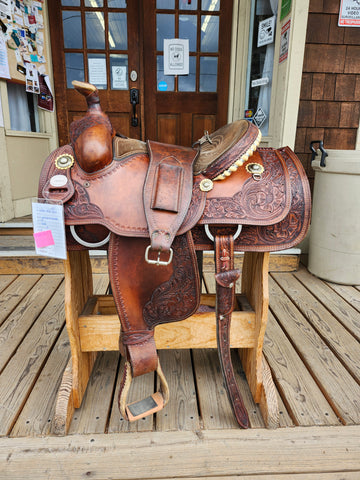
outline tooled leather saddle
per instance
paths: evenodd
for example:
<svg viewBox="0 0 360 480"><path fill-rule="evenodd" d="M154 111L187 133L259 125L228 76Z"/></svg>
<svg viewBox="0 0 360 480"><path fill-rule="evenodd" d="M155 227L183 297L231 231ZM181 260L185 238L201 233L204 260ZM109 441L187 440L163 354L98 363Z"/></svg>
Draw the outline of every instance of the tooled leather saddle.
<svg viewBox="0 0 360 480"><path fill-rule="evenodd" d="M230 354L229 334L235 294L235 284L240 272L234 268L234 251L274 251L292 247L303 239L308 229L310 213L310 198L308 182L300 162L290 148L258 148L261 136L256 126L244 119L225 126L210 135L206 133L192 148L163 144L151 141L146 143L116 135L107 116L102 112L96 88L89 84L74 82L75 88L85 96L88 106L87 114L70 125L71 144L57 148L46 160L40 176L39 197L61 200L64 206L68 250L107 248L110 282L121 325L120 349L126 360L119 396L120 411L125 419L136 420L159 410L165 406L169 397L169 390L158 359L153 333L156 325L186 319L198 310L200 299L200 274L196 251L215 250L216 307L218 347L220 362L230 402L239 425L246 428L250 422L235 380ZM160 378L160 390L146 399L127 406L126 400L132 378L155 370Z"/></svg>

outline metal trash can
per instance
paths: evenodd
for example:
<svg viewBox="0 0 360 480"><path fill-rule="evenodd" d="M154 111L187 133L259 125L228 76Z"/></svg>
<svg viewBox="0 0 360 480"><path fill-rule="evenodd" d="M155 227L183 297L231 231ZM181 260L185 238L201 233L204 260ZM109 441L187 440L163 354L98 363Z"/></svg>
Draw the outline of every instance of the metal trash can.
<svg viewBox="0 0 360 480"><path fill-rule="evenodd" d="M339 284L356 285L360 284L360 151L348 150L327 150L328 155L324 166L320 165L320 160L316 159L312 161L312 166L315 171L312 216L309 244L309 255L308 270L315 275L323 279Z"/></svg>

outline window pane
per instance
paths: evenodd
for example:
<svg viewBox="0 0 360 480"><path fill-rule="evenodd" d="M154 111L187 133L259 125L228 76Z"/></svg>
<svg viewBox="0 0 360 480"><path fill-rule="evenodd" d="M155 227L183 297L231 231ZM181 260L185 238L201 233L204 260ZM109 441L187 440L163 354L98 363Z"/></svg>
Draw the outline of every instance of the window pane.
<svg viewBox="0 0 360 480"><path fill-rule="evenodd" d="M263 2L256 1L256 8L252 13L248 54L248 66L246 88L245 109L252 113L254 123L261 129L263 136L268 135L269 131L269 122L272 82L274 62L274 49L275 29L276 21L274 16L277 10L277 1Z"/></svg>
<svg viewBox="0 0 360 480"><path fill-rule="evenodd" d="M108 7L111 8L126 8L127 6L127 0L108 0Z"/></svg>
<svg viewBox="0 0 360 480"><path fill-rule="evenodd" d="M86 12L86 33L87 49L105 49L105 30L104 17L102 12Z"/></svg>
<svg viewBox="0 0 360 480"><path fill-rule="evenodd" d="M179 15L179 38L184 39L189 39L189 52L196 52L197 26L197 15Z"/></svg>
<svg viewBox="0 0 360 480"><path fill-rule="evenodd" d="M179 75L178 78L178 90L181 91L188 91L188 92L197 90L196 89L196 57L192 56L190 56L189 61L189 75Z"/></svg>
<svg viewBox="0 0 360 480"><path fill-rule="evenodd" d="M111 85L111 89L118 90L128 90L128 55L124 54L110 54L110 63Z"/></svg>
<svg viewBox="0 0 360 480"><path fill-rule="evenodd" d="M91 7L95 8L98 7L103 7L103 0L85 0L85 7Z"/></svg>
<svg viewBox="0 0 360 480"><path fill-rule="evenodd" d="M67 88L73 88L72 83L73 80L81 81L85 81L84 70L84 62L82 53L65 53L66 74L67 84Z"/></svg>
<svg viewBox="0 0 360 480"><path fill-rule="evenodd" d="M218 59L215 57L200 57L200 92L217 92L217 69Z"/></svg>
<svg viewBox="0 0 360 480"><path fill-rule="evenodd" d="M201 5L202 10L213 11L219 11L220 9L220 0L202 0L202 7Z"/></svg>
<svg viewBox="0 0 360 480"><path fill-rule="evenodd" d="M83 48L82 37L82 31L81 16L80 11L62 11L63 23L64 45L65 48Z"/></svg>
<svg viewBox="0 0 360 480"><path fill-rule="evenodd" d="M163 56L158 55L160 56L157 56L157 90L160 91L174 91L174 76L164 75Z"/></svg>
<svg viewBox="0 0 360 480"><path fill-rule="evenodd" d="M127 50L127 13L112 12L108 12L109 24L109 45L110 49Z"/></svg>
<svg viewBox="0 0 360 480"><path fill-rule="evenodd" d="M24 85L22 85L11 83L7 83L7 89L10 118L10 129L17 131L27 131L38 132L40 131L39 126L37 106L37 95L25 91Z"/></svg>
<svg viewBox="0 0 360 480"><path fill-rule="evenodd" d="M175 36L175 16L171 14L157 14L157 51L163 51L163 39L173 39Z"/></svg>
<svg viewBox="0 0 360 480"><path fill-rule="evenodd" d="M175 0L157 0L156 3L156 8L159 9L174 9L175 7Z"/></svg>
<svg viewBox="0 0 360 480"><path fill-rule="evenodd" d="M219 27L219 17L217 16L206 15L201 17L201 52L218 52Z"/></svg>
<svg viewBox="0 0 360 480"><path fill-rule="evenodd" d="M77 7L75 6L80 6L80 0L62 0L61 3L62 6L72 6Z"/></svg>
<svg viewBox="0 0 360 480"><path fill-rule="evenodd" d="M107 89L106 59L105 54L88 54L88 62L89 82L96 86L99 89Z"/></svg>
<svg viewBox="0 0 360 480"><path fill-rule="evenodd" d="M196 10L197 8L197 0L179 0L179 9L182 10Z"/></svg>

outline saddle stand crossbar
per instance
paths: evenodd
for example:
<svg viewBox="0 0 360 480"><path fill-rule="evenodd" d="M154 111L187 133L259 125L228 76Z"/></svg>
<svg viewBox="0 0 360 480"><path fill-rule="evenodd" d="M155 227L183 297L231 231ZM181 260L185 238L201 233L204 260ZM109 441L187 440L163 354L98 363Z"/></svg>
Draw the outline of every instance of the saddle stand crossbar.
<svg viewBox="0 0 360 480"><path fill-rule="evenodd" d="M68 257L65 263L65 314L71 349L71 359L65 371L57 400L53 431L62 435L67 432L75 409L80 407L98 351L118 349L126 361L119 389L119 408L124 419L132 422L165 408L171 394L156 351L163 349L217 348L227 394L239 427L247 428L251 425L233 369L230 346L238 350L254 401L258 403L267 427L278 426L278 406L270 371L262 352L268 314L268 274L269 252L293 247L303 239L308 229L310 216L310 193L307 179L299 160L289 148L258 148L261 134L254 125L244 120L239 120L203 137L190 148L149 141L147 143L115 135L108 118L101 110L97 89L89 84L74 81L74 87L87 99L88 114L70 125L71 144L58 148L46 160L39 180L39 197L63 202L67 239ZM94 296L89 249L107 249L111 295ZM161 388L144 399L128 405L127 396L133 378L156 371ZM201 296L201 252L214 250L216 294ZM241 279L241 294L236 295L236 284L241 272L234 267L234 254L245 251Z"/></svg>

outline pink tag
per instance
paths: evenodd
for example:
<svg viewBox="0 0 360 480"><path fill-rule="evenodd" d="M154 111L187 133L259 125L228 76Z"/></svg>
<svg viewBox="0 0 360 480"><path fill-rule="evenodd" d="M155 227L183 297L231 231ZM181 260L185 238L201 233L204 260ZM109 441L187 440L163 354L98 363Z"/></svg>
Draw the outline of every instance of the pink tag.
<svg viewBox="0 0 360 480"><path fill-rule="evenodd" d="M33 238L34 236L35 243L38 248L43 248L55 244L51 230L47 230L41 232L33 233Z"/></svg>

